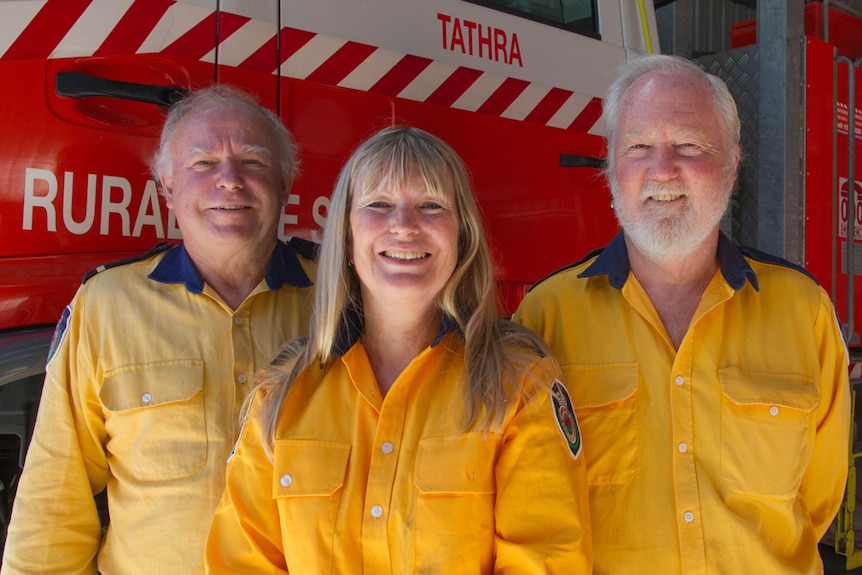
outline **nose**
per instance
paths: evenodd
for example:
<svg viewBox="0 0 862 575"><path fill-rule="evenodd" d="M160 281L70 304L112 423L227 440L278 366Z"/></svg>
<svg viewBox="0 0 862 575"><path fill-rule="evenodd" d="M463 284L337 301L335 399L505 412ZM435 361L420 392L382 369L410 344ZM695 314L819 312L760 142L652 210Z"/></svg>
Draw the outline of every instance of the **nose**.
<svg viewBox="0 0 862 575"><path fill-rule="evenodd" d="M662 145L654 147L650 167L650 177L655 180L660 181L664 181L672 179L677 176L678 168L676 161L675 151L672 146L666 145Z"/></svg>
<svg viewBox="0 0 862 575"><path fill-rule="evenodd" d="M418 232L418 223L416 210L411 207L403 205L398 205L391 211L390 228L392 233L400 235L410 235Z"/></svg>
<svg viewBox="0 0 862 575"><path fill-rule="evenodd" d="M239 168L235 161L231 159L226 159L220 163L216 176L216 184L220 189L229 190L235 190L243 187L242 179Z"/></svg>

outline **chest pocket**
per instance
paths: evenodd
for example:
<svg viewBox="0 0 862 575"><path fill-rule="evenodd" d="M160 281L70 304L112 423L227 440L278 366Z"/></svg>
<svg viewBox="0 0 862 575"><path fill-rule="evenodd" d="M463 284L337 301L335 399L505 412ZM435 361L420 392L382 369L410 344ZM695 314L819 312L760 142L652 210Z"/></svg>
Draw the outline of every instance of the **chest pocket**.
<svg viewBox="0 0 862 575"><path fill-rule="evenodd" d="M638 367L634 362L625 364L603 365L572 364L561 366L572 399L583 438L583 452L586 459L588 485L621 485L629 483L638 472L640 467L638 418L637 411Z"/></svg>
<svg viewBox="0 0 862 575"><path fill-rule="evenodd" d="M426 438L419 443L414 473L414 484L416 491L414 542L416 572L440 572L435 566L446 565L448 574L491 572L495 529L494 512L496 486L495 471L500 449L500 437L492 433L473 432L452 436Z"/></svg>
<svg viewBox="0 0 862 575"><path fill-rule="evenodd" d="M812 452L815 430L814 411L820 402L819 391L813 380L800 374L747 371L737 368L726 368L719 371L723 396L721 418L721 477L728 489L735 492L768 496L785 499L795 497Z"/></svg>
<svg viewBox="0 0 862 575"><path fill-rule="evenodd" d="M329 573L332 567L332 554L335 526L351 448L349 444L312 440L280 440L275 443L274 453L272 494L278 505L285 559L292 573Z"/></svg>
<svg viewBox="0 0 862 575"><path fill-rule="evenodd" d="M114 370L106 375L99 393L101 403L106 412L107 449L111 458L110 462L117 472L125 468L135 478L142 481L160 481L183 478L193 475L205 465L207 457L207 435L203 391L203 361L176 360L129 366Z"/></svg>

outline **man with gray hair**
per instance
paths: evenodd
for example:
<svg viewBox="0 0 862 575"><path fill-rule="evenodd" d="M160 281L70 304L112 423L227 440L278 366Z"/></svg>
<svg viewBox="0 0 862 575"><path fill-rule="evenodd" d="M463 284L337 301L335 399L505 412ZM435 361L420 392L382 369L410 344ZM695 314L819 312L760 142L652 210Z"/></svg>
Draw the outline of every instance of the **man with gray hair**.
<svg viewBox="0 0 862 575"><path fill-rule="evenodd" d="M256 371L270 362L283 342L306 333L310 306L312 262L278 240L277 227L298 167L293 140L278 117L238 89L216 86L190 94L169 110L153 170L168 206L174 210L184 240L180 245L161 245L145 255L109 265L87 277L60 320L51 350L37 421L16 500L1 573L191 574L203 574L204 539L223 489L226 460L237 437L240 407L253 386ZM104 530L93 496L106 491L110 517Z"/></svg>
<svg viewBox="0 0 862 575"><path fill-rule="evenodd" d="M849 436L849 391L846 349L829 296L808 273L784 260L734 245L720 230L720 221L728 205L740 157L739 121L733 99L721 80L680 57L649 56L631 60L609 90L604 111L609 132L607 171L615 211L622 230L605 248L535 284L514 317L544 337L560 361L583 434L589 486L595 574L811 574L824 572L816 545L841 505L847 471L846 455Z"/></svg>

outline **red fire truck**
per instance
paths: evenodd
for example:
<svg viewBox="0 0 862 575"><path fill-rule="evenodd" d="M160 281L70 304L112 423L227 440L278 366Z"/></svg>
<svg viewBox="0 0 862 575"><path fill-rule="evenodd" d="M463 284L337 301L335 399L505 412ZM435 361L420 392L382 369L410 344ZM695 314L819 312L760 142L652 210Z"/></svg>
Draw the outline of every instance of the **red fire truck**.
<svg viewBox="0 0 862 575"><path fill-rule="evenodd" d="M186 91L217 83L233 84L256 94L262 104L278 112L300 145L302 170L281 220L281 235L318 240L326 219L328 197L340 166L356 143L387 124L402 123L423 127L448 141L468 163L497 260L502 314L512 313L527 285L609 240L617 229L600 171L604 143L599 122L602 95L618 66L631 54L648 52L658 45L652 2L572 0L368 0L364 2L281 0L0 0L0 76L6 79L0 93L0 473L1 505L9 505L37 409L47 349L53 326L88 270L180 236L173 215L160 199L147 167L166 108Z"/></svg>

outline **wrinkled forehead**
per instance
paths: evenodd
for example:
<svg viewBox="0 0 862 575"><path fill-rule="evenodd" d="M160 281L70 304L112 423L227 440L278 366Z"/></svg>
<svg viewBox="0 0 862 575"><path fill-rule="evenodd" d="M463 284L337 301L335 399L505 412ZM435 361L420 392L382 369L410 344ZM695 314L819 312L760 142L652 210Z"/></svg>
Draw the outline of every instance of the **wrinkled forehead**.
<svg viewBox="0 0 862 575"><path fill-rule="evenodd" d="M271 143L274 138L274 132L264 116L257 111L250 108L237 105L233 106L210 106L190 111L178 123L175 133L193 137L197 133L206 132L222 134L226 133L238 138L246 139L249 143L264 145Z"/></svg>

